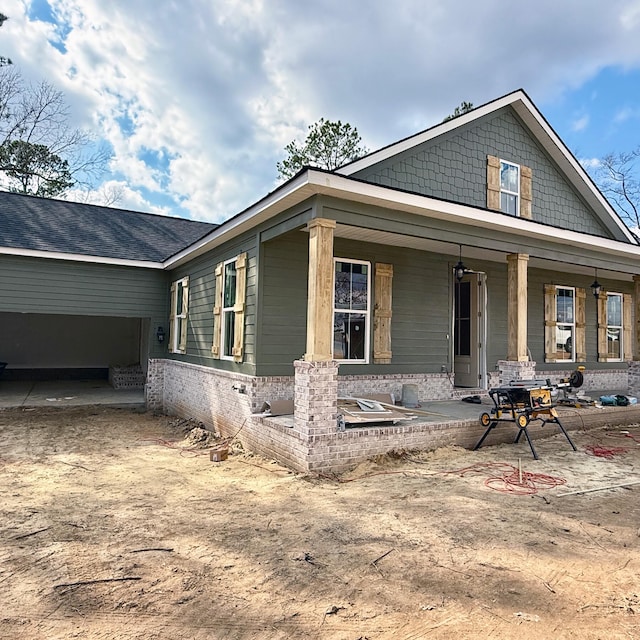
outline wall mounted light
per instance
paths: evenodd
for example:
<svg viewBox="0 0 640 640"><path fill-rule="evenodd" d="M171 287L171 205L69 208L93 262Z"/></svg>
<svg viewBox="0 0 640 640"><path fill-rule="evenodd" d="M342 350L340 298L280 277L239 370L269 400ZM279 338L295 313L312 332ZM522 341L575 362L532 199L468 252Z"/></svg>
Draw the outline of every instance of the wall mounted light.
<svg viewBox="0 0 640 640"><path fill-rule="evenodd" d="M158 326L156 333L156 336L158 343L162 344L164 342L166 335L164 330L162 326Z"/></svg>
<svg viewBox="0 0 640 640"><path fill-rule="evenodd" d="M597 279L597 267L595 270L595 278L594 282L590 285L591 290L595 298L598 299L601 292L601 286Z"/></svg>
<svg viewBox="0 0 640 640"><path fill-rule="evenodd" d="M457 281L460 282L464 276L468 271L463 262L462 261L462 245L459 245L459 250L460 250L458 263L454 266L454 274Z"/></svg>

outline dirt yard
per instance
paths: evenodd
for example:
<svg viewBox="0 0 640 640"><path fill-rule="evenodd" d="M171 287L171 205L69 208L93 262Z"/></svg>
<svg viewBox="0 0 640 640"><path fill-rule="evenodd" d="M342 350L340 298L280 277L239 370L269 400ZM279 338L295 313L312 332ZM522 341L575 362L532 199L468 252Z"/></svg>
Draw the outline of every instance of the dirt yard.
<svg viewBox="0 0 640 640"><path fill-rule="evenodd" d="M212 462L192 423L128 410L87 407L78 409L0 410L0 500L2 539L0 562L0 637L16 639L275 639L414 640L425 638L536 638L624 639L640 637L640 427L613 428L576 434L577 454L561 436L538 442L541 461L534 462L525 444L486 447L475 453L451 448L431 453L400 453L367 463L340 478L302 476L232 446L228 461ZM597 445L612 458L589 455L589 446ZM514 493L533 483L535 493ZM506 469L513 473L510 483L500 479Z"/></svg>

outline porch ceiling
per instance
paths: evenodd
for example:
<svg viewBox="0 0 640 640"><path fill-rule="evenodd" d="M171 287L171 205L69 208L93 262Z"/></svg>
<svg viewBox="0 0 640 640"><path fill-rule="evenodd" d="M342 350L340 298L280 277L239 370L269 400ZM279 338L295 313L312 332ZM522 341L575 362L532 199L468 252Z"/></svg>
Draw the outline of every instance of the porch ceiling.
<svg viewBox="0 0 640 640"><path fill-rule="evenodd" d="M423 238L366 228L362 228L338 223L333 234L338 237L355 241L401 247L445 255L453 262L458 261L459 251L457 243ZM553 260L530 256L529 263L529 268L534 268L555 271L561 270L566 273L586 275L592 275L594 271L592 266L582 266L569 261ZM514 251L500 251L475 247L463 246L463 260L471 266L471 260L486 261L506 264L506 256ZM598 275L604 278L623 281L632 281L632 274L623 272L605 270L598 268Z"/></svg>

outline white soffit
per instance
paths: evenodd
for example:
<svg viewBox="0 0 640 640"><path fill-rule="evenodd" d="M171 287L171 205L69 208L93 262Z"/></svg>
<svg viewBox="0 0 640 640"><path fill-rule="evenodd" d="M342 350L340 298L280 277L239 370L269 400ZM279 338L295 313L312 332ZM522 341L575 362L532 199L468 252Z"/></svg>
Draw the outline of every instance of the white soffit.
<svg viewBox="0 0 640 640"><path fill-rule="evenodd" d="M386 245L431 252L448 256L453 263L459 259L459 245L454 242L441 241L352 226L338 224L334 232L336 237L355 241ZM588 275L593 275L594 268L565 262L533 257L528 262L529 269L534 268L552 271L558 271L560 267L563 273L570 273ZM479 260L506 265L506 255L510 252L506 249L502 251L491 249L484 249L464 245L463 250L463 261L473 268L472 260ZM616 272L598 269L598 277L618 280L631 281L634 274L622 272Z"/></svg>

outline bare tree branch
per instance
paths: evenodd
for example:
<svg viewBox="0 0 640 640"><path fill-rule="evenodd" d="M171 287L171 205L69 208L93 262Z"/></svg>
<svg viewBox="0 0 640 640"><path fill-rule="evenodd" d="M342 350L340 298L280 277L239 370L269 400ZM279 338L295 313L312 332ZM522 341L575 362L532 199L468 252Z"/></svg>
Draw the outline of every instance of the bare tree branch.
<svg viewBox="0 0 640 640"><path fill-rule="evenodd" d="M640 227L640 145L635 149L628 152L611 153L602 158L598 167L595 172L595 179L603 193L613 205L625 223L629 226L635 228Z"/></svg>
<svg viewBox="0 0 640 640"><path fill-rule="evenodd" d="M19 71L13 68L0 68L0 187L19 192L52 196L61 195L71 187L91 189L106 169L111 153L105 146L99 146L90 134L70 125L70 111L62 93L46 82L35 85L25 82ZM45 170L48 160L53 171L48 176ZM15 154L20 150L20 162Z"/></svg>

